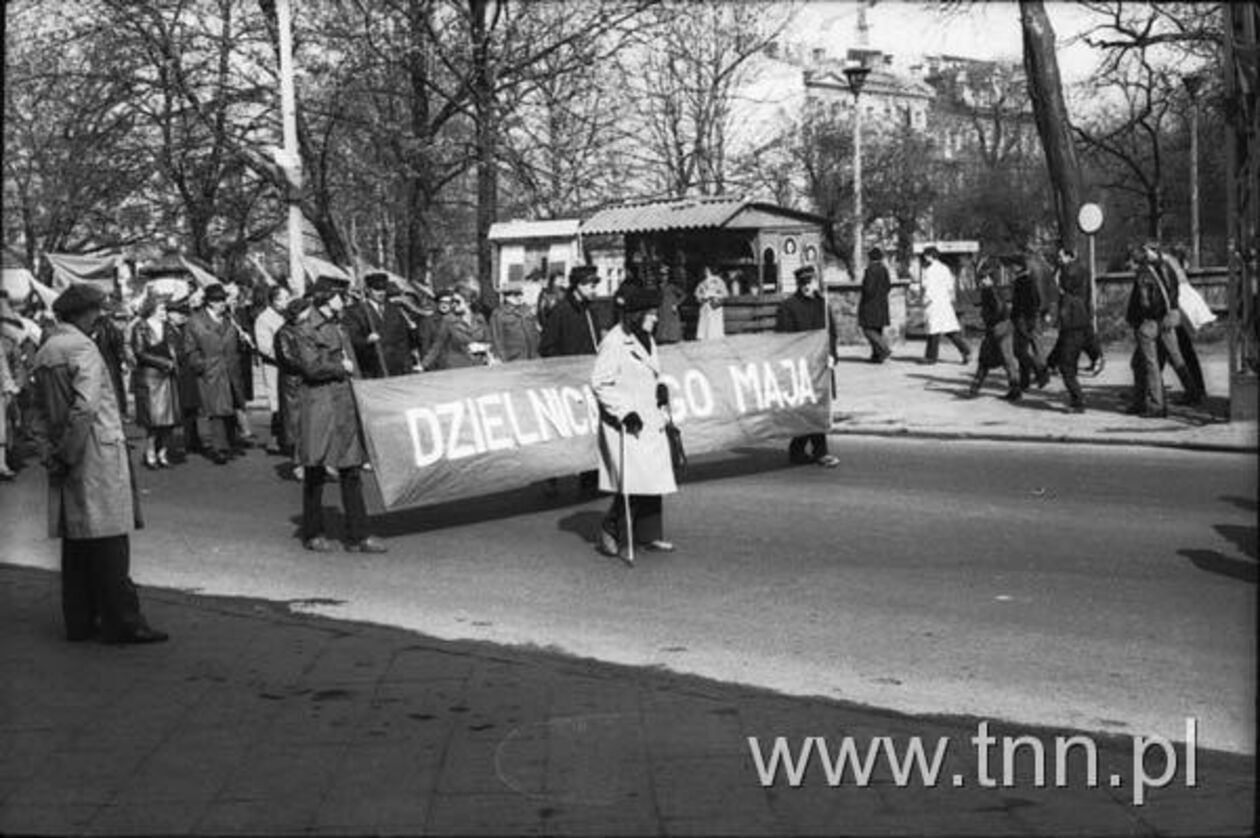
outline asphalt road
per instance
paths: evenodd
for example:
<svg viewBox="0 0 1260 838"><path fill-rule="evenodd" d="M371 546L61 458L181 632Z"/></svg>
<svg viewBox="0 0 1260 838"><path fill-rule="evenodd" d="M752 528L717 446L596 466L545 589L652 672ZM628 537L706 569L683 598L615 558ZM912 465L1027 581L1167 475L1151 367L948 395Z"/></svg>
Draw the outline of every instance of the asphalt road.
<svg viewBox="0 0 1260 838"><path fill-rule="evenodd" d="M823 695L906 712L965 714L1059 727L1183 738L1187 716L1197 720L1198 745L1246 753L1255 751L1257 464L1255 457L1134 447L1009 444L832 437L841 469L787 468L779 448L761 448L696 466L680 495L667 501L667 534L681 546L678 554L642 556L633 570L596 554L588 543L608 501L578 502L572 480L552 502L537 487L375 519L391 550L384 556L306 553L295 539L300 487L276 478L277 460L257 452L223 469L197 459L172 472L145 473L148 527L134 537L134 575L142 584L275 599L332 616L390 624L441 636L543 646L616 662L664 667L801 694ZM42 473L30 468L18 483L0 487L0 559L17 564L56 567L56 544L43 538Z"/></svg>

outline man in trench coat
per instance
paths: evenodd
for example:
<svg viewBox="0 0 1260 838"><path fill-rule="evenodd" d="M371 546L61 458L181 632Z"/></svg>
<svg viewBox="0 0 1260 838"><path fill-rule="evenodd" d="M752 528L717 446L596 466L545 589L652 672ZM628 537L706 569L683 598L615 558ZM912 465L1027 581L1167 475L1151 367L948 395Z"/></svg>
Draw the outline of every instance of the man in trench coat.
<svg viewBox="0 0 1260 838"><path fill-rule="evenodd" d="M311 313L296 329L296 357L290 358L303 379L300 392L297 454L304 471L302 537L305 549L326 553L334 548L324 537L325 527L321 495L329 466L337 470L345 519L345 548L347 552L385 553L386 547L367 533L367 513L362 491L361 468L367 459L350 381L359 374L349 339L341 327L340 316L344 306L344 284L327 277L320 277L311 289Z"/></svg>
<svg viewBox="0 0 1260 838"><path fill-rule="evenodd" d="M102 314L103 291L82 283L66 289L52 305L58 320L34 359L36 399L35 435L48 472L49 536L61 539L62 604L67 640L84 641L98 635L104 642L116 644L154 643L168 640L168 635L149 626L142 615L136 590L129 578L130 556L129 531L140 525L138 505L120 407L104 358L88 335Z"/></svg>
<svg viewBox="0 0 1260 838"><path fill-rule="evenodd" d="M205 307L190 317L185 327L183 336L185 355L190 368L196 373L201 415L208 420L210 435L208 455L218 465L226 464L231 451L228 425L235 425L236 410L245 407L245 392L238 355L238 329L227 310L227 293L221 285L211 284L204 291Z"/></svg>

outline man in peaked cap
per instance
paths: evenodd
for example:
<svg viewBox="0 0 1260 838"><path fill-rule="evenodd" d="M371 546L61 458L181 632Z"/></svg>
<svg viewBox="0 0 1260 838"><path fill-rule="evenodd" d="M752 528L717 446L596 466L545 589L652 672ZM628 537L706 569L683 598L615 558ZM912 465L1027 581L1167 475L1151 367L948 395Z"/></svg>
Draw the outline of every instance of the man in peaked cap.
<svg viewBox="0 0 1260 838"><path fill-rule="evenodd" d="M49 492L49 534L61 539L62 607L67 640L82 641L96 637L114 644L155 643L167 640L167 635L150 627L142 615L136 590L129 578L130 558L129 531L141 525L138 501L119 404L102 355L88 335L101 316L106 296L97 287L78 283L65 290L52 305L58 320L34 360L37 443L47 469Z"/></svg>
<svg viewBox="0 0 1260 838"><path fill-rule="evenodd" d="M365 275L366 298L361 302L347 308L343 315L343 324L350 338L357 363L365 378L381 378L409 374L414 364L413 353L419 340L415 329L398 304L388 299L389 276L382 272L374 272Z"/></svg>
<svg viewBox="0 0 1260 838"><path fill-rule="evenodd" d="M800 332L821 329L830 325L828 337L828 354L834 361L835 345L834 323L829 324L826 316L825 301L821 293L816 269L810 264L795 270L796 292L781 303L776 314L776 332ZM839 465L839 460L827 451L827 438L825 433L817 433L792 438L789 447L789 461L793 464L814 464L827 468L833 468ZM804 453L807 445L811 448L811 454Z"/></svg>

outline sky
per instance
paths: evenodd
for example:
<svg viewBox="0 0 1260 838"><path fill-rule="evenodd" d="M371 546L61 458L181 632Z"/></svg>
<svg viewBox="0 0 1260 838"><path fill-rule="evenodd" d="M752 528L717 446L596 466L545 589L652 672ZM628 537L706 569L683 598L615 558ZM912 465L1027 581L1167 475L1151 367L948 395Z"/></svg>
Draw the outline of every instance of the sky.
<svg viewBox="0 0 1260 838"><path fill-rule="evenodd" d="M898 62L909 55L948 54L979 58L1022 60L1022 45L1018 3L1012 2L982 1L959 3L949 12L942 12L940 3L899 0L878 0L867 12L870 46L893 55ZM787 33L788 39L810 47L825 47L832 56L841 57L847 48L858 45L857 30L859 3L855 0L812 0L803 4ZM1089 78L1097 62L1097 54L1083 43L1070 42L1090 25L1091 15L1077 3L1050 1L1045 5L1061 45L1059 53L1060 71L1067 85Z"/></svg>

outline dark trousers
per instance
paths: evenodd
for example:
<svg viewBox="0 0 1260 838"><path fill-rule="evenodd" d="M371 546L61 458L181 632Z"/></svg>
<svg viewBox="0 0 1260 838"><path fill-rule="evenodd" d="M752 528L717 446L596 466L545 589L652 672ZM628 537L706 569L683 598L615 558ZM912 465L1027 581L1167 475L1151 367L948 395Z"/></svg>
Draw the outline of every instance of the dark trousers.
<svg viewBox="0 0 1260 838"><path fill-rule="evenodd" d="M1184 389L1189 397L1202 397L1206 391L1201 365L1189 330L1183 325L1176 325L1175 330L1176 343L1184 366L1184 373L1179 373ZM1161 340L1157 347L1159 369L1163 370L1170 357L1165 343Z"/></svg>
<svg viewBox="0 0 1260 838"><path fill-rule="evenodd" d="M62 607L67 639L82 640L92 636L98 625L103 638L114 639L124 637L144 624L135 587L129 579L129 535L84 539L63 538L61 547Z"/></svg>
<svg viewBox="0 0 1260 838"><path fill-rule="evenodd" d="M1154 320L1143 320L1135 331L1135 347L1130 364L1134 377L1134 409L1150 412L1162 412L1165 408L1165 400L1162 376L1158 363L1158 349L1161 327L1159 322Z"/></svg>
<svg viewBox="0 0 1260 838"><path fill-rule="evenodd" d="M198 415L195 408L184 412L182 424L184 439L184 452L189 453L201 452L204 448L204 443L199 432L198 421Z"/></svg>
<svg viewBox="0 0 1260 838"><path fill-rule="evenodd" d="M969 360L971 349L959 331L955 331L942 335L951 341L963 357L964 361ZM934 362L938 360L941 334L930 334L927 339L925 358L929 361Z"/></svg>
<svg viewBox="0 0 1260 838"><path fill-rule="evenodd" d="M232 417L220 416L213 416L206 418L209 431L209 451L224 454L229 453L231 446L229 439L229 423L235 422Z"/></svg>
<svg viewBox="0 0 1260 838"><path fill-rule="evenodd" d="M1019 365L1019 380L1021 389L1028 389L1030 383L1034 377L1040 379L1045 373L1047 365L1039 345L1039 326L1036 318L1022 318L1012 320L1014 330L1013 339L1013 353Z"/></svg>
<svg viewBox="0 0 1260 838"><path fill-rule="evenodd" d="M1069 402L1072 407L1084 407L1083 393L1078 374L1080 356L1083 352L1088 354L1092 362L1096 361L1100 354L1099 348L1090 339L1090 333L1083 329L1061 330L1056 346L1057 362L1065 387L1069 394Z"/></svg>
<svg viewBox="0 0 1260 838"><path fill-rule="evenodd" d="M862 332L871 347L873 360L883 361L892 354L884 337L882 328L863 328Z"/></svg>
<svg viewBox="0 0 1260 838"><path fill-rule="evenodd" d="M814 461L828 454L826 433L819 433L795 437L791 439L788 451L791 462L799 462ZM808 457L805 452L808 444L813 454Z"/></svg>
<svg viewBox="0 0 1260 838"><path fill-rule="evenodd" d="M629 495L629 503L635 543L648 543L663 539L663 498L659 495ZM626 515L623 495L617 494L613 496L611 506L602 523L603 529L617 540L619 547L627 547L627 540L624 528Z"/></svg>
<svg viewBox="0 0 1260 838"><path fill-rule="evenodd" d="M1006 370L1009 391L1021 391L1019 370L1013 350L1014 336L1013 324L1009 321L1003 321L989 328L981 346L979 362L971 386L972 393L978 392L990 369L999 364Z"/></svg>
<svg viewBox="0 0 1260 838"><path fill-rule="evenodd" d="M339 469L339 483L343 510L345 518L345 540L350 543L360 542L367 537L367 514L363 496L361 470L357 467ZM324 535L325 527L322 499L323 488L326 478L326 471L322 465L307 465L304 471L302 537L303 541Z"/></svg>

